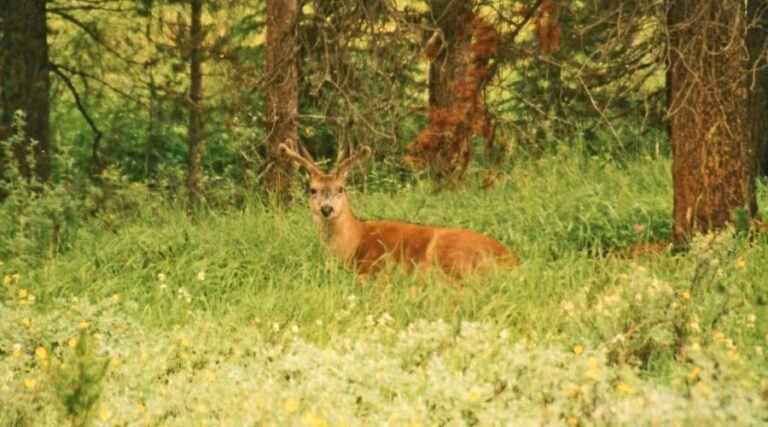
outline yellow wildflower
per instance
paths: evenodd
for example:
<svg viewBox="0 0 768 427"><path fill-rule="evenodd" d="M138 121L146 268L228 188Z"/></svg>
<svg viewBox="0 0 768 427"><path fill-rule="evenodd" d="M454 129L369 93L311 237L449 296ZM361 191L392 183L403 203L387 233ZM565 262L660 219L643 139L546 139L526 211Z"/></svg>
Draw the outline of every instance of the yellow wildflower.
<svg viewBox="0 0 768 427"><path fill-rule="evenodd" d="M598 366L598 360L594 357L590 357L587 362L588 368L585 375L591 379L598 379L601 375L601 371Z"/></svg>
<svg viewBox="0 0 768 427"><path fill-rule="evenodd" d="M113 356L110 360L110 367L112 368L116 368L119 364L119 360L117 357Z"/></svg>
<svg viewBox="0 0 768 427"><path fill-rule="evenodd" d="M735 262L735 264L737 268L742 270L746 268L746 263L744 259L742 257Z"/></svg>
<svg viewBox="0 0 768 427"><path fill-rule="evenodd" d="M326 427L328 426L327 422L326 422L313 413L309 413L301 417L301 422L306 425L318 427Z"/></svg>
<svg viewBox="0 0 768 427"><path fill-rule="evenodd" d="M17 282L19 281L21 277L20 273L16 272L17 273L13 273L11 276L14 281Z"/></svg>
<svg viewBox="0 0 768 427"><path fill-rule="evenodd" d="M112 414L111 413L108 409L104 408L101 408L99 414L99 418L104 421L105 421L111 418Z"/></svg>
<svg viewBox="0 0 768 427"><path fill-rule="evenodd" d="M136 408L138 412L143 414L145 411L145 405L142 403L137 403L136 406Z"/></svg>
<svg viewBox="0 0 768 427"><path fill-rule="evenodd" d="M695 366L688 372L687 377L690 380L692 380L698 377L699 373L701 372L701 368L697 366Z"/></svg>
<svg viewBox="0 0 768 427"><path fill-rule="evenodd" d="M214 372L209 369L205 369L204 371L205 377L208 379L206 380L212 381L215 379L215 375Z"/></svg>
<svg viewBox="0 0 768 427"><path fill-rule="evenodd" d="M596 380L601 377L601 371L599 368L593 367L595 368L589 368L586 372L586 376L591 379Z"/></svg>
<svg viewBox="0 0 768 427"><path fill-rule="evenodd" d="M707 395L711 395L712 391L712 389L710 385L704 382L698 382L693 388L702 394Z"/></svg>
<svg viewBox="0 0 768 427"><path fill-rule="evenodd" d="M617 389L621 392L625 394L630 394L634 393L635 389L630 385L623 382L619 382L621 383L617 384Z"/></svg>
<svg viewBox="0 0 768 427"><path fill-rule="evenodd" d="M111 302L114 304L117 304L119 302L120 296L119 294L113 294L111 298Z"/></svg>
<svg viewBox="0 0 768 427"><path fill-rule="evenodd" d="M190 340L185 337L180 340L180 344L184 347L189 347L191 344Z"/></svg>
<svg viewBox="0 0 768 427"><path fill-rule="evenodd" d="M26 378L24 381L25 386L29 389L33 389L35 388L37 384L37 380L33 378Z"/></svg>
<svg viewBox="0 0 768 427"><path fill-rule="evenodd" d="M92 324L88 321L81 321L79 325L80 329L86 329L90 327L91 325Z"/></svg>
<svg viewBox="0 0 768 427"><path fill-rule="evenodd" d="M578 418L574 417L569 417L566 421L568 422L566 423L573 426L578 425L579 421Z"/></svg>
<svg viewBox="0 0 768 427"><path fill-rule="evenodd" d="M0 267L3 267L4 265L4 263L1 259L0 261Z"/></svg>
<svg viewBox="0 0 768 427"><path fill-rule="evenodd" d="M687 299L686 300L690 299L690 292L686 290L684 291L683 291L681 295L683 299Z"/></svg>
<svg viewBox="0 0 768 427"><path fill-rule="evenodd" d="M577 387L569 387L565 388L564 393L566 397L572 398L576 397L579 393L581 388Z"/></svg>
<svg viewBox="0 0 768 427"><path fill-rule="evenodd" d="M45 359L47 359L48 355L47 351L45 348L41 347L37 347L35 351L36 356L42 360Z"/></svg>
<svg viewBox="0 0 768 427"><path fill-rule="evenodd" d="M7 275L4 275L3 278L3 285L7 286L10 285L10 284L12 280L11 276Z"/></svg>
<svg viewBox="0 0 768 427"><path fill-rule="evenodd" d="M73 337L69 339L68 344L69 347L72 348L76 347L77 343L77 339Z"/></svg>
<svg viewBox="0 0 768 427"><path fill-rule="evenodd" d="M25 317L21 319L21 324L24 326L30 326L31 322L30 318L29 317Z"/></svg>
<svg viewBox="0 0 768 427"><path fill-rule="evenodd" d="M574 354L579 355L583 352L583 348L581 345L577 345L573 347L573 350Z"/></svg>
<svg viewBox="0 0 768 427"><path fill-rule="evenodd" d="M13 346L13 356L18 358L19 357L22 355L22 348L21 344L17 343L16 342Z"/></svg>
<svg viewBox="0 0 768 427"><path fill-rule="evenodd" d="M725 337L726 338L724 333L720 331L715 331L713 334L713 338L715 342L721 342L725 341Z"/></svg>
<svg viewBox="0 0 768 427"><path fill-rule="evenodd" d="M26 289L22 288L20 290L19 288L18 295L19 299L23 299L27 298L28 294L28 292Z"/></svg>
<svg viewBox="0 0 768 427"><path fill-rule="evenodd" d="M292 399L287 399L289 400L284 401L284 408L289 412L294 412L298 409L299 405L296 401Z"/></svg>
<svg viewBox="0 0 768 427"><path fill-rule="evenodd" d="M471 401L475 401L479 399L480 395L477 389L473 387L467 393L467 400Z"/></svg>

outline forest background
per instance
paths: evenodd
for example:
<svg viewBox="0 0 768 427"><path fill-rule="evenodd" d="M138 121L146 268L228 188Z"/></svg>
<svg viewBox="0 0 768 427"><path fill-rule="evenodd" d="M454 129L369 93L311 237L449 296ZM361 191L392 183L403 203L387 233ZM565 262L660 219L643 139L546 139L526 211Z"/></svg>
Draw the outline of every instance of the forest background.
<svg viewBox="0 0 768 427"><path fill-rule="evenodd" d="M80 423L241 423L479 424L515 419L570 425L659 422L756 424L766 420L766 300L765 177L768 166L767 1L336 0L272 1L4 0L0 2L0 267L3 278L0 358L7 380L0 394L9 425ZM468 227L498 237L523 259L520 269L452 287L433 277L424 283L399 274L359 289L352 274L326 256L306 213L302 177L277 151L278 143L301 144L327 167L345 151L371 145L375 157L353 173L353 202L362 216ZM334 402L323 400L320 384L333 388ZM643 411L651 404L668 410Z"/></svg>

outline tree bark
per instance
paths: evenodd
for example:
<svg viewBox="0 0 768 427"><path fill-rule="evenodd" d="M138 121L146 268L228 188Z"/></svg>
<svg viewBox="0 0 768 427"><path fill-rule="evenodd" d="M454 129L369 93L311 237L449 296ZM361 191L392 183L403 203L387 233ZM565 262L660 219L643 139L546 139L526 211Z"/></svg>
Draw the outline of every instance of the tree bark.
<svg viewBox="0 0 768 427"><path fill-rule="evenodd" d="M437 23L444 36L443 47L432 60L429 69L429 105L431 110L450 112L463 100L463 90L457 90L457 86L466 80L473 58L471 47L473 32L473 1L439 0L431 0L430 5L434 14L438 19ZM432 154L433 158L428 160L437 180L454 180L460 178L471 161L471 132L455 129L453 134L463 136L459 138L449 136L441 139L441 143ZM458 126L469 126L469 124L459 120Z"/></svg>
<svg viewBox="0 0 768 427"><path fill-rule="evenodd" d="M295 174L293 164L279 153L278 144L286 143L295 149L298 142L298 68L297 64L298 42L295 29L298 16L298 0L267 0L267 74L266 97L267 147L270 167L265 175L265 187L277 195L278 199L284 202L288 200L290 185Z"/></svg>
<svg viewBox="0 0 768 427"><path fill-rule="evenodd" d="M747 43L750 60L749 65L751 74L749 83L750 87L749 97L750 121L752 125L752 136L755 140L756 150L755 166L759 174L768 175L768 61L766 57L766 49L768 49L768 0L749 0L747 4L747 22L748 26Z"/></svg>
<svg viewBox="0 0 768 427"><path fill-rule="evenodd" d="M721 228L730 221L735 210L743 209L751 218L757 211L753 161L755 149L749 122L747 57L746 50L746 30L743 0L702 1L698 0L669 0L668 5L669 55L670 135L673 151L674 222L673 227L673 241L680 247L696 232L704 233Z"/></svg>
<svg viewBox="0 0 768 427"><path fill-rule="evenodd" d="M6 139L12 132L11 125L14 112L18 110L24 111L27 125L25 131L28 139L24 144L14 147L14 152L20 167L20 172L26 179L35 176L44 182L50 179L49 104L49 65L46 18L46 0L28 0L22 1L0 0L0 20L2 27L2 38L0 42L0 101L3 110L0 116L0 139ZM31 139L38 141L33 149L34 169L26 155ZM0 177L3 176L3 159L0 151Z"/></svg>
<svg viewBox="0 0 768 427"><path fill-rule="evenodd" d="M191 0L191 15L190 38L191 45L190 66L190 79L188 145L188 159L186 181L189 202L193 207L197 204L202 193L201 176L201 163L203 146L204 126L202 118L203 112L202 100L203 96L202 77L202 60L203 54L201 46L203 37L203 33L201 24L202 6L203 0Z"/></svg>

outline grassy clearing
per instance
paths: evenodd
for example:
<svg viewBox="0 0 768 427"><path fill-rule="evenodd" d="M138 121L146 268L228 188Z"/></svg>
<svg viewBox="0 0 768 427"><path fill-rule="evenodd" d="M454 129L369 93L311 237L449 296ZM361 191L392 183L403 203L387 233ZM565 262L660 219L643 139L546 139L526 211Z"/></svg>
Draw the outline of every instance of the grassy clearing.
<svg viewBox="0 0 768 427"><path fill-rule="evenodd" d="M671 195L668 158L626 164L586 162L562 155L519 165L488 192L469 187L437 197L420 184L380 193L376 188L393 188L369 181L369 193L352 195L353 208L364 218L392 218L432 224L465 226L498 237L516 252L524 263L517 270L473 278L460 287L433 279L420 282L402 275L380 277L362 288L355 286L355 276L327 256L302 205L280 213L256 198L239 209L208 209L191 219L172 203L147 197L134 209L107 214L79 230L72 247L57 258L6 258L0 272L5 278L0 318L0 372L6 377L0 395L2 425L55 425L77 417L60 402L69 389L103 389L100 403L78 412L98 424L221 425L297 425L572 424L760 424L768 420L765 347L768 244L732 234L699 237L688 254L665 253L631 261L607 255L609 248L667 238L670 229ZM83 366L109 365L105 378L71 373L79 360ZM92 353L77 348L77 341L92 340ZM761 186L761 206L766 206L765 186Z"/></svg>

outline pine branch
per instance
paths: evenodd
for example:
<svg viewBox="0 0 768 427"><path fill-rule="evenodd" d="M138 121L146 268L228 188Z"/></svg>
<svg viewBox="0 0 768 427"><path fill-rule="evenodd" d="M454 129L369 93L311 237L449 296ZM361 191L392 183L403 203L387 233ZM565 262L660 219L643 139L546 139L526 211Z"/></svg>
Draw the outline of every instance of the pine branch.
<svg viewBox="0 0 768 427"><path fill-rule="evenodd" d="M99 145L102 137L102 133L98 128L96 124L88 112L75 86L70 77L65 74L60 67L54 64L51 64L51 70L62 79L65 84L69 89L75 101L77 108L92 130L94 134L91 151L93 160L99 171L103 170L105 166L99 155Z"/></svg>
<svg viewBox="0 0 768 427"><path fill-rule="evenodd" d="M102 46L110 53L120 60L133 65L144 65L144 63L127 58L115 49L103 41L99 33L87 24L79 20L70 14L58 9L50 9L49 12L62 18L66 21L68 21L84 31L93 41Z"/></svg>

